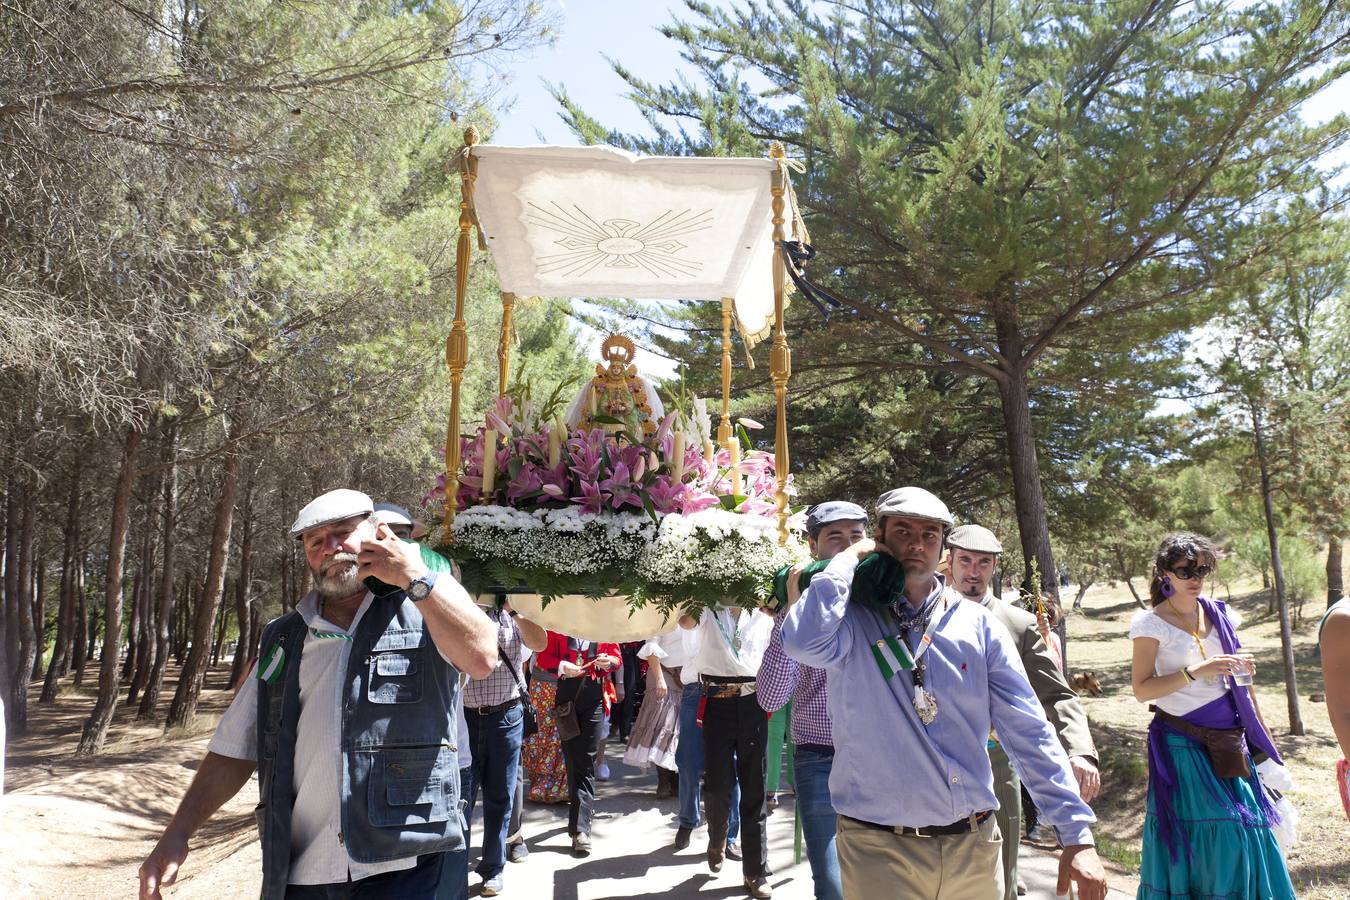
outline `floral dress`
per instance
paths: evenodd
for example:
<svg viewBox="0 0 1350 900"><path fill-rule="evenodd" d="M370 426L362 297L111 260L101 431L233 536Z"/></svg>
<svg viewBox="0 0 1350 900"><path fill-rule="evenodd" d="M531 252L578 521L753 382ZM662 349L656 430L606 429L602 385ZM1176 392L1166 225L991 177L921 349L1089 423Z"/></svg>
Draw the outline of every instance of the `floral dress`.
<svg viewBox="0 0 1350 900"><path fill-rule="evenodd" d="M537 673L531 680L530 697L538 724L538 731L523 742L521 759L529 780L528 799L533 802L548 804L567 803L569 799L567 774L555 723L551 713L555 703L557 683Z"/></svg>

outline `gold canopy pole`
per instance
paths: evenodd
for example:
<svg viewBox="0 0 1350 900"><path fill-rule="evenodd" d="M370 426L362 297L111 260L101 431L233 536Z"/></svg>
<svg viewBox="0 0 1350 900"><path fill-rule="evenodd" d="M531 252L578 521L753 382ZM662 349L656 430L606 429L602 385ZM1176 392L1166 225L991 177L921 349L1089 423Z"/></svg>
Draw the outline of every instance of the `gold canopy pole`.
<svg viewBox="0 0 1350 900"><path fill-rule="evenodd" d="M499 385L498 396L504 396L507 391L509 381L510 359L510 345L513 326L513 310L516 299L515 293L501 292L502 308L501 328L497 355L499 363Z"/></svg>
<svg viewBox="0 0 1350 900"><path fill-rule="evenodd" d="M786 272L780 248L785 239L784 222L784 195L787 187L786 180L785 152L782 144L776 141L771 144L769 156L779 164L772 177L773 279L775 323L770 359L772 380L776 403L775 462L777 483L776 500L780 544L786 545L788 538L788 509L787 480L789 473L788 431L786 414L787 388L791 373L791 352L788 346L785 328L785 298Z"/></svg>
<svg viewBox="0 0 1350 900"><path fill-rule="evenodd" d="M468 285L471 248L470 235L475 219L473 208L473 191L476 178L477 160L472 156L471 148L479 142L478 130L471 126L464 132L464 146L460 154L461 196L458 239L456 249L455 312L446 346L446 358L451 385L451 405L445 453L447 467L444 506L444 521L445 539L450 541L458 500L459 473L461 465L460 434L460 397L463 374L469 360L464 307Z"/></svg>
<svg viewBox="0 0 1350 900"><path fill-rule="evenodd" d="M733 307L733 298L722 298L721 375L722 397L722 412L717 434L718 445L731 453L731 442L733 438L729 412L732 375L731 335Z"/></svg>

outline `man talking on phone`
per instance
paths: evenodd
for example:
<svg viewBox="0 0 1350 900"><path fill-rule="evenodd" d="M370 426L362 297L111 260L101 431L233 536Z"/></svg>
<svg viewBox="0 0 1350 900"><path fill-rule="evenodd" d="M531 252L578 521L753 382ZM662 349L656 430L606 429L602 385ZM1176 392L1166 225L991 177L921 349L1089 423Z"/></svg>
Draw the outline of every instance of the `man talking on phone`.
<svg viewBox="0 0 1350 900"><path fill-rule="evenodd" d="M263 631L258 664L220 722L197 773L163 835L139 871L141 900L160 898L160 887L174 883L194 832L258 770L260 798L257 814L263 851L262 900L329 897L331 888L351 897L433 898L440 880L444 852L463 846L457 754L456 702L461 672L483 678L497 660L496 628L450 575L429 570L417 545L406 543L374 518L370 497L344 488L320 496L301 510L290 532L299 541L314 578L314 589L289 613L269 623Z"/></svg>

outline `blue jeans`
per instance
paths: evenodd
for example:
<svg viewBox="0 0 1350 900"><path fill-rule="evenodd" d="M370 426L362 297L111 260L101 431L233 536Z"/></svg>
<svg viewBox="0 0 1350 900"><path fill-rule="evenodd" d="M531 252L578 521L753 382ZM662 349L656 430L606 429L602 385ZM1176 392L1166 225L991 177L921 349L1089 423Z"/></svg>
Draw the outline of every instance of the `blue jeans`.
<svg viewBox="0 0 1350 900"><path fill-rule="evenodd" d="M680 827L695 829L702 823L700 807L703 774L705 762L702 732L697 723L698 708L702 693L701 684L684 685L681 701L679 738L676 750L676 759L679 776ZM728 828L728 842L737 842L740 830L740 787L738 782L733 789Z"/></svg>
<svg viewBox="0 0 1350 900"><path fill-rule="evenodd" d="M462 850L445 852L441 873L441 878L436 894L436 900L468 900L468 868L470 848L466 829L466 838ZM471 767L466 766L459 769L460 779L461 808L466 804L472 780Z"/></svg>
<svg viewBox="0 0 1350 900"><path fill-rule="evenodd" d="M449 854L436 853L420 856L414 868L374 875L355 881L316 885L288 885L285 894L286 900L379 900L390 897L406 898L410 900L434 900L438 897L443 865Z"/></svg>
<svg viewBox="0 0 1350 900"><path fill-rule="evenodd" d="M842 900L840 869L835 845L836 831L836 812L832 806L829 785L833 756L811 748L797 746L795 760L795 782L797 808L802 821L802 829L815 889L815 900Z"/></svg>
<svg viewBox="0 0 1350 900"><path fill-rule="evenodd" d="M465 821L471 824L480 788L483 795L483 820L484 828L481 857L475 871L486 880L502 872L505 866L505 847L518 773L523 735L523 706L517 703L503 710L483 715L467 707L465 711L471 744L472 762L472 779L465 816Z"/></svg>

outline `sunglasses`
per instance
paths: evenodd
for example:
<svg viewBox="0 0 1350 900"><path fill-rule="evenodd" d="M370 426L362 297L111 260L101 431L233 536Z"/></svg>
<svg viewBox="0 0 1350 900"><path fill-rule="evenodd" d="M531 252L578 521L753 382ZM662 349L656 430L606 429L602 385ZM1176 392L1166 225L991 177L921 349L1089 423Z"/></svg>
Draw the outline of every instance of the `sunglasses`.
<svg viewBox="0 0 1350 900"><path fill-rule="evenodd" d="M1187 565L1185 566L1172 568L1171 572L1183 580L1201 579L1205 578L1213 572L1214 568L1209 565Z"/></svg>

